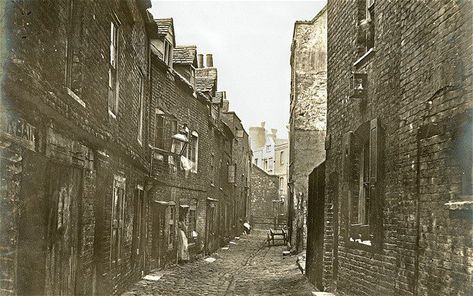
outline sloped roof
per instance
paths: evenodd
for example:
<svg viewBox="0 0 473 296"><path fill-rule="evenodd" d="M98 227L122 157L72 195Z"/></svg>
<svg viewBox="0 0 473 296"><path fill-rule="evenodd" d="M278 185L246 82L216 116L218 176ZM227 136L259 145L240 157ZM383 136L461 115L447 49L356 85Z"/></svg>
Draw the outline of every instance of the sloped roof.
<svg viewBox="0 0 473 296"><path fill-rule="evenodd" d="M193 64L191 65L197 66L197 49L195 45L192 45L188 46L176 46L173 52L173 63L182 64Z"/></svg>
<svg viewBox="0 0 473 296"><path fill-rule="evenodd" d="M169 34L172 36L174 44L175 44L175 37L174 30L173 19L171 18L164 18L160 19L155 19L155 23L157 24L158 28L158 34L161 35L165 35Z"/></svg>
<svg viewBox="0 0 473 296"><path fill-rule="evenodd" d="M215 68L199 68L197 69L196 70L196 86L197 90L205 92L212 91L217 89L217 69Z"/></svg>

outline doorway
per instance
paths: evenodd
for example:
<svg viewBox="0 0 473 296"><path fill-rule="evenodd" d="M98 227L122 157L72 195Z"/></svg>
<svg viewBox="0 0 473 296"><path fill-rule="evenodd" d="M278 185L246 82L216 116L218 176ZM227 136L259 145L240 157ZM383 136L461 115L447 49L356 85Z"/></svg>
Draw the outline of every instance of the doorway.
<svg viewBox="0 0 473 296"><path fill-rule="evenodd" d="M322 281L323 275L323 253L324 231L324 218L325 196L325 162L324 162L315 168L309 176L308 211L307 229L308 235L307 243L306 272L310 282L314 284L320 291L323 291L323 285Z"/></svg>
<svg viewBox="0 0 473 296"><path fill-rule="evenodd" d="M81 201L81 193L83 174L81 169L56 164L52 164L49 168L48 196L49 202L49 208L47 222L47 243L46 266L46 276L45 295L72 295L76 294L76 281L78 261L79 243L79 209Z"/></svg>

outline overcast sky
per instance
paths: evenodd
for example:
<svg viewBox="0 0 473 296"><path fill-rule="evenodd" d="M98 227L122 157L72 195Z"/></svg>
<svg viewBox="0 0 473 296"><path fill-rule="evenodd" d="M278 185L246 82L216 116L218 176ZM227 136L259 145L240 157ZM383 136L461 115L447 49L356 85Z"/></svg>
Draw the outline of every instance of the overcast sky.
<svg viewBox="0 0 473 296"><path fill-rule="evenodd" d="M226 90L230 105L230 110L235 111L242 121L247 131L250 126L258 125L265 120L267 128L277 128L279 137L286 138L289 113L290 75L290 51L294 22L298 20L311 20L326 4L326 0L298 1L171 1L152 0L152 12L155 18L173 17L177 45L196 45L200 54L213 53L214 66L218 68L218 90Z"/></svg>

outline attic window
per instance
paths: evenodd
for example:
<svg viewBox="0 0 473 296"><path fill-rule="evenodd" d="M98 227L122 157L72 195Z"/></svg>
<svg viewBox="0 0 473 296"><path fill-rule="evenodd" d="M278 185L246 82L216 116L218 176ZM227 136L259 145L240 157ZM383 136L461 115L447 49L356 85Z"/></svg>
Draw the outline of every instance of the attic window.
<svg viewBox="0 0 473 296"><path fill-rule="evenodd" d="M164 54L163 58L165 63L171 68L172 68L172 60L173 48L171 44L166 40L164 42Z"/></svg>

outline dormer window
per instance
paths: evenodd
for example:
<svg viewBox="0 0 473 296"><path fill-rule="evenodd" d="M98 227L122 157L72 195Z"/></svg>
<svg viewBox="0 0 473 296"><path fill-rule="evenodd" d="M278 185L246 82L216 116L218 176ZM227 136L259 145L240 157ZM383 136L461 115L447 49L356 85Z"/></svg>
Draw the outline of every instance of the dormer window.
<svg viewBox="0 0 473 296"><path fill-rule="evenodd" d="M164 42L164 54L163 58L165 63L170 67L172 68L172 54L173 48L171 44L166 40Z"/></svg>

